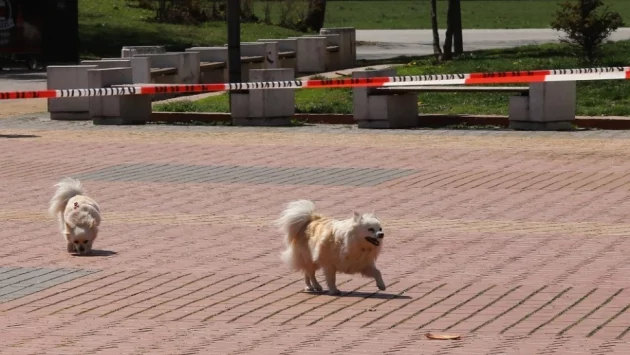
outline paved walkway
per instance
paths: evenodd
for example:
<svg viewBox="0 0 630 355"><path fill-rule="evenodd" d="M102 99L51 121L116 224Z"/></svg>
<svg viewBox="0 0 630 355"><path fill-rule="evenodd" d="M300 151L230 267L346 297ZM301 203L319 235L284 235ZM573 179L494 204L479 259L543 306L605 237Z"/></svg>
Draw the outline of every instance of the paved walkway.
<svg viewBox="0 0 630 355"><path fill-rule="evenodd" d="M617 131L546 132L414 130L406 131L374 131L342 126L266 128L148 126L142 127L96 127L84 122L65 123L35 118L0 120L0 239L0 347L2 354L298 354L319 353L475 354L630 353L628 282L630 239L630 133ZM302 197L314 200L321 211L338 217L349 216L353 208L375 212L382 219L387 236L384 253L378 262L389 288L380 293L371 280L356 276L338 276L342 297L303 293L300 275L289 272L279 259L282 238L272 224L285 202ZM44 212L56 181L66 175L79 177L102 207L104 217L95 257L68 256L56 225ZM460 341L427 340L424 335L428 331L462 334Z"/></svg>

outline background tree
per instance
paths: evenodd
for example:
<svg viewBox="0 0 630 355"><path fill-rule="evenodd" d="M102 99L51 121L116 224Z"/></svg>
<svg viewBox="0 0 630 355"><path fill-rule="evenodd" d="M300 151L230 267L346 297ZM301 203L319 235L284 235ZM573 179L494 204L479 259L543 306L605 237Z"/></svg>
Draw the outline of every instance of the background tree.
<svg viewBox="0 0 630 355"><path fill-rule="evenodd" d="M463 42L461 18L461 9L460 0L448 0L447 19L447 26L442 56L442 60L452 60L453 56L453 41L455 38L455 54L458 55L463 53Z"/></svg>
<svg viewBox="0 0 630 355"><path fill-rule="evenodd" d="M431 21L433 37L433 50L435 58L439 61L442 55L442 52L440 47L440 43L438 27L437 12L436 0L430 0L431 6Z"/></svg>
<svg viewBox="0 0 630 355"><path fill-rule="evenodd" d="M326 6L326 0L308 0L308 8L304 23L307 28L313 30L317 32L324 26Z"/></svg>
<svg viewBox="0 0 630 355"><path fill-rule="evenodd" d="M560 5L561 7L556 13L555 20L551 22L551 27L556 30L565 32L566 37L561 39L562 42L569 43L580 48L584 58L588 62L594 62L600 51L600 47L604 40L613 32L623 25L623 21L619 13L608 11L608 7L604 8L601 14L598 14L597 9L605 4L600 0L578 0L574 2L566 1Z"/></svg>

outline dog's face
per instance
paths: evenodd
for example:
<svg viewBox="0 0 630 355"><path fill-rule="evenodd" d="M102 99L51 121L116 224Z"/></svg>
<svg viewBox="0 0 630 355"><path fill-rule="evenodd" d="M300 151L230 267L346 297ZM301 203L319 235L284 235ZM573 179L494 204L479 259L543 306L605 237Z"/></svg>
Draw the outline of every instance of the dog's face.
<svg viewBox="0 0 630 355"><path fill-rule="evenodd" d="M97 236L98 230L96 226L85 228L79 226L73 227L67 226L65 235L68 242L74 246L74 251L81 255L86 255L91 253L92 249L92 245Z"/></svg>
<svg viewBox="0 0 630 355"><path fill-rule="evenodd" d="M380 222L373 213L371 214L362 214L354 212L355 231L358 236L363 239L367 242L377 247L381 245L383 241L384 237L384 233L382 228Z"/></svg>

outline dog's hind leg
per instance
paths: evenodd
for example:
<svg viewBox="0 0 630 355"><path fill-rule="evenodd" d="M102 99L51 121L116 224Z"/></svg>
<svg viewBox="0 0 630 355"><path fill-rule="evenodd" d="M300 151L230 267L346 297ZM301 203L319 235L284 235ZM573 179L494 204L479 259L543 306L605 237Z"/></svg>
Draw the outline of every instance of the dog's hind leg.
<svg viewBox="0 0 630 355"><path fill-rule="evenodd" d="M328 268L324 268L325 278L326 276L326 281L329 291L328 291L330 295L334 295L336 296L341 295L341 291L337 289L336 284L336 270L333 266Z"/></svg>

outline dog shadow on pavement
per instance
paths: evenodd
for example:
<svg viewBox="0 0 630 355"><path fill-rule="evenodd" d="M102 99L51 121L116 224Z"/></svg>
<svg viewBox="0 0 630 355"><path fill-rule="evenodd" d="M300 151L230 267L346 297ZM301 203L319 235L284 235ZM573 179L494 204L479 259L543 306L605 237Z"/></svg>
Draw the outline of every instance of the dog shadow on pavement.
<svg viewBox="0 0 630 355"><path fill-rule="evenodd" d="M0 134L0 138L4 138L8 139L13 138L37 138L41 137L37 135L25 134Z"/></svg>
<svg viewBox="0 0 630 355"><path fill-rule="evenodd" d="M117 255L117 253L113 251L107 250L92 250L91 254L85 255L81 255L77 253L70 254L73 256L80 257L107 257L115 255Z"/></svg>
<svg viewBox="0 0 630 355"><path fill-rule="evenodd" d="M346 297L368 298L375 299L394 299L392 298L401 299L411 299L410 296L403 295L399 295L395 293L377 292L379 293L365 292L356 292L342 291L341 297Z"/></svg>

